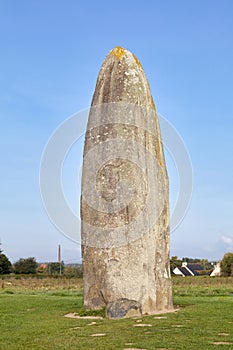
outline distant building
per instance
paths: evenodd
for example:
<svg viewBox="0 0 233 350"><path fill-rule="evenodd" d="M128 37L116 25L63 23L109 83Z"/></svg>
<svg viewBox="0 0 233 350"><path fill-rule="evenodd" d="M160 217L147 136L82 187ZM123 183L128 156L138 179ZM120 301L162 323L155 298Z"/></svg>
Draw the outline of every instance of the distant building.
<svg viewBox="0 0 233 350"><path fill-rule="evenodd" d="M48 264L47 263L43 263L38 266L42 269L47 269L48 268Z"/></svg>
<svg viewBox="0 0 233 350"><path fill-rule="evenodd" d="M173 271L174 274L178 276L184 276L182 277L189 276L195 276L202 275L204 269L202 265L195 263L191 263L183 262L181 267L176 267Z"/></svg>
<svg viewBox="0 0 233 350"><path fill-rule="evenodd" d="M220 262L218 262L214 267L214 269L210 275L210 276L214 277L212 276L220 276L221 275L221 271Z"/></svg>

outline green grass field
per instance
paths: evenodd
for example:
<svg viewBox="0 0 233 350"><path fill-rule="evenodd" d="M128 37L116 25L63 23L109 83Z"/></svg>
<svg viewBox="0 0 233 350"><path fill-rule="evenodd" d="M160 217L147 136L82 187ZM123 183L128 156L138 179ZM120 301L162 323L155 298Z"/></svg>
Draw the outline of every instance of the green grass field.
<svg viewBox="0 0 233 350"><path fill-rule="evenodd" d="M0 350L36 349L40 350L73 349L161 349L221 349L233 349L233 278L213 278L207 277L173 278L174 305L179 305L179 311L163 315L146 316L140 319L127 319L117 320L100 319L94 320L65 318L64 315L71 313L77 313L82 307L82 281L78 279L52 278L27 278L17 279L8 277L0 281Z"/></svg>

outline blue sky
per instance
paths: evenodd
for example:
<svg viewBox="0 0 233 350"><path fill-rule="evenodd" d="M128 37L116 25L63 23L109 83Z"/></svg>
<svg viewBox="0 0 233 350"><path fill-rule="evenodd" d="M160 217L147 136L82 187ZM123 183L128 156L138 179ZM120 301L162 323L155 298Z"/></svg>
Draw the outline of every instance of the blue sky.
<svg viewBox="0 0 233 350"><path fill-rule="evenodd" d="M54 129L69 116L85 108L89 107L99 70L106 55L113 47L120 45L130 50L138 57L146 72L158 112L169 120L181 135L189 151L193 166L194 176L193 196L188 212L182 223L171 236L171 255L205 257L218 260L227 251L233 250L233 168L232 141L233 119L233 2L229 0L195 0L116 1L54 1L16 1L0 1L0 41L1 45L0 66L0 157L0 235L4 251L13 262L21 257L35 256L38 261L56 260L58 243L62 244L62 257L67 262L80 262L80 246L60 234L52 224L46 214L41 201L39 185L39 169L41 156L46 143ZM74 148L68 162L77 170L80 166L82 147L81 141ZM74 201L71 193L79 193L73 172L69 183L75 186L74 191L67 185L67 197ZM169 165L171 191L175 191L177 181L173 167ZM77 150L77 164L74 163Z"/></svg>

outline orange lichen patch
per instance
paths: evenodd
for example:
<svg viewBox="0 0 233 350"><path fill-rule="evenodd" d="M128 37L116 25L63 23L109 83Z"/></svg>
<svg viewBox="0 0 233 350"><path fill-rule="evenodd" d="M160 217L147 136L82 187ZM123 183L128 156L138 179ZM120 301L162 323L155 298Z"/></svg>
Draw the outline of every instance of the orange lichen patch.
<svg viewBox="0 0 233 350"><path fill-rule="evenodd" d="M119 46L115 47L115 48L111 50L110 54L114 56L119 60L121 60L121 59L125 54L126 50L123 48Z"/></svg>

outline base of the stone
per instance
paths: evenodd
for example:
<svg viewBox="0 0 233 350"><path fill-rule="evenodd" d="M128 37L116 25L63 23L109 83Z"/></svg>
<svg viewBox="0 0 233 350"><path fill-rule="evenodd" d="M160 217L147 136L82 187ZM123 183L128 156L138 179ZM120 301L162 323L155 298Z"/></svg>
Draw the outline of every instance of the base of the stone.
<svg viewBox="0 0 233 350"><path fill-rule="evenodd" d="M108 303L106 309L106 315L108 318L115 319L123 318L136 317L141 317L142 313L142 307L140 303L134 300L130 300L126 298L122 298L112 302Z"/></svg>

